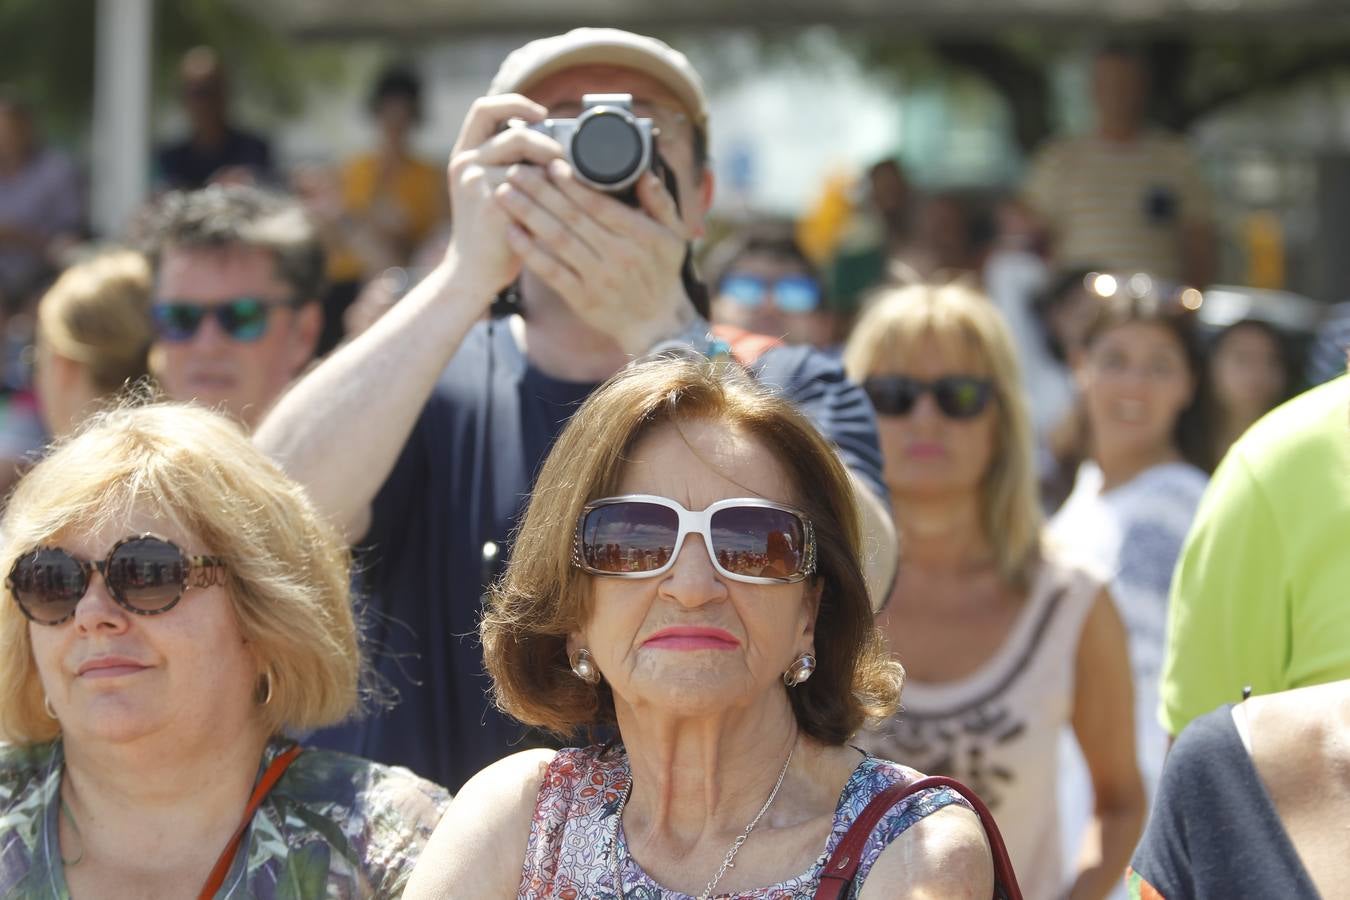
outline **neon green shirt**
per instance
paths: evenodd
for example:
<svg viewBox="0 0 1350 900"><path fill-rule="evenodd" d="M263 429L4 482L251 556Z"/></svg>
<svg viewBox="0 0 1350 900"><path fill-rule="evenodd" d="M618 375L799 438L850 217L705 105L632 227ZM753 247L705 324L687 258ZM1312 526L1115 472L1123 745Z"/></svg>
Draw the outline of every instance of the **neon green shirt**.
<svg viewBox="0 0 1350 900"><path fill-rule="evenodd" d="M1171 587L1168 648L1162 676L1160 721L1173 736L1195 718L1226 702L1240 701L1245 684L1260 694L1350 678L1350 376L1344 376L1292 399L1263 418L1234 445L1211 480L1182 553Z"/></svg>

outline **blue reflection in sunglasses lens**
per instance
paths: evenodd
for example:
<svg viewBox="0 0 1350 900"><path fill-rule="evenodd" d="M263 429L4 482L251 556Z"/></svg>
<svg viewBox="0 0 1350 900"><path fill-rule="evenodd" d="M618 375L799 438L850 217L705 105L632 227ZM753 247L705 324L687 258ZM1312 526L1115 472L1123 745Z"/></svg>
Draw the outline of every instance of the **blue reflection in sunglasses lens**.
<svg viewBox="0 0 1350 900"><path fill-rule="evenodd" d="M765 298L766 286L763 280L753 276L732 274L726 277L721 282L720 293L744 308L755 308L761 306Z"/></svg>
<svg viewBox="0 0 1350 900"><path fill-rule="evenodd" d="M262 302L252 299L241 299L230 303L221 308L217 314L224 329L233 339L244 342L252 342L262 337L266 329L268 318L268 309Z"/></svg>
<svg viewBox="0 0 1350 900"><path fill-rule="evenodd" d="M776 306L785 313L805 313L814 311L819 307L821 300L821 290L813 279L803 276L790 276L781 279L775 283L774 298Z"/></svg>

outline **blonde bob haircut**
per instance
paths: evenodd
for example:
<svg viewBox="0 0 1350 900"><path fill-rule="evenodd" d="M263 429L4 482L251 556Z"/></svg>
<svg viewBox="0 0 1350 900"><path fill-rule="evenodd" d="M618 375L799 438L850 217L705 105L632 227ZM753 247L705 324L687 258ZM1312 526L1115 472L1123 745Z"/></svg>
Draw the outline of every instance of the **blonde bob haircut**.
<svg viewBox="0 0 1350 900"><path fill-rule="evenodd" d="M23 477L11 498L1 526L0 574L8 574L18 556L44 544L60 544L65 536L118 525L132 510L155 517L200 542L203 551L225 560L225 584L242 633L258 660L258 688L270 678L271 700L257 709L270 733L307 730L338 722L356 710L361 665L349 594L349 555L346 546L297 485L255 447L237 425L218 414L192 405L158 403L136 407L124 406L97 415ZM18 744L56 739L60 726L44 712L44 695L30 643L30 628L48 627L27 622L6 584L0 608L0 733Z"/></svg>
<svg viewBox="0 0 1350 900"><path fill-rule="evenodd" d="M818 667L810 680L787 692L800 729L826 744L841 745L869 719L889 717L897 707L903 670L888 656L875 625L860 563L860 533L850 481L833 448L791 404L757 385L735 364L665 357L628 367L596 391L572 417L542 468L516 540L507 572L491 591L480 631L497 706L522 722L566 736L586 727L615 724L614 700L608 684L588 685L572 674L566 652L566 638L589 619L592 576L571 565L573 537L584 504L617 493L630 449L657 427L707 421L754 439L775 456L791 479L794 496L788 501L803 509L815 526L818 556L815 582L821 589L814 639Z"/></svg>
<svg viewBox="0 0 1350 900"><path fill-rule="evenodd" d="M980 507L984 532L993 548L1004 581L1024 589L1029 587L1041 554L1042 515L1035 464L1034 438L1012 337L998 309L982 293L961 284L939 285L912 285L884 290L876 295L856 324L843 356L848 376L861 384L872 375L905 373L905 363L922 347L937 344L964 361L965 373L988 378L992 383L997 419L992 459L980 485Z"/></svg>
<svg viewBox="0 0 1350 900"><path fill-rule="evenodd" d="M147 354L153 338L149 310L153 279L147 258L131 250L109 251L69 267L42 296L37 311L39 345L86 368L91 386L100 394L110 394L147 374Z"/></svg>

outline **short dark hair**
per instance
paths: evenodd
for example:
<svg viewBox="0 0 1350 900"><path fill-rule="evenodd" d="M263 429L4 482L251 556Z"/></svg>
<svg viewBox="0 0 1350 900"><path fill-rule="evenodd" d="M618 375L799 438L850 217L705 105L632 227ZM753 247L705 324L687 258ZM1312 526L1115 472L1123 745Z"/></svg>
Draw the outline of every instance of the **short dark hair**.
<svg viewBox="0 0 1350 900"><path fill-rule="evenodd" d="M326 256L317 232L301 204L288 196L248 185L212 185L198 190L169 192L148 210L137 225L133 239L158 269L164 251L173 248L196 249L200 248L255 247L272 253L279 277L294 289L296 302L316 300L323 291Z"/></svg>
<svg viewBox="0 0 1350 900"><path fill-rule="evenodd" d="M711 288L716 292L723 278L732 272L747 256L767 256L786 261L801 268L806 274L818 283L823 284L819 271L798 243L790 223L784 222L764 222L750 227L725 239L709 252L705 267Z"/></svg>
<svg viewBox="0 0 1350 900"><path fill-rule="evenodd" d="M406 99L412 108L414 119L420 121L422 117L422 85L420 77L411 69L397 64L386 68L379 74L373 86L369 100L369 107L372 113L377 112L380 105L387 99Z"/></svg>

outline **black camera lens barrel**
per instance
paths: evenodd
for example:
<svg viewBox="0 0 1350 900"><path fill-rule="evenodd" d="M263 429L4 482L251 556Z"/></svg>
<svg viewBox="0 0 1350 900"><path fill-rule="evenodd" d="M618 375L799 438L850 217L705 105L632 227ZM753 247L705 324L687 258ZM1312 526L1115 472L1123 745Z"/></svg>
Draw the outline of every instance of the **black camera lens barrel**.
<svg viewBox="0 0 1350 900"><path fill-rule="evenodd" d="M636 170L643 164L644 147L641 135L629 116L618 110L600 108L583 117L579 122L571 142L571 158L578 171L588 179L603 185L615 185L632 180Z"/></svg>
<svg viewBox="0 0 1350 900"><path fill-rule="evenodd" d="M528 124L518 120L514 123L548 135L562 144L567 161L571 164L579 180L591 187L610 194L630 205L637 206L636 185L641 175L655 164L655 143L659 133L651 119L634 116L632 109L632 96L627 94L587 94L582 97L582 112L574 118L550 118L538 123Z"/></svg>

